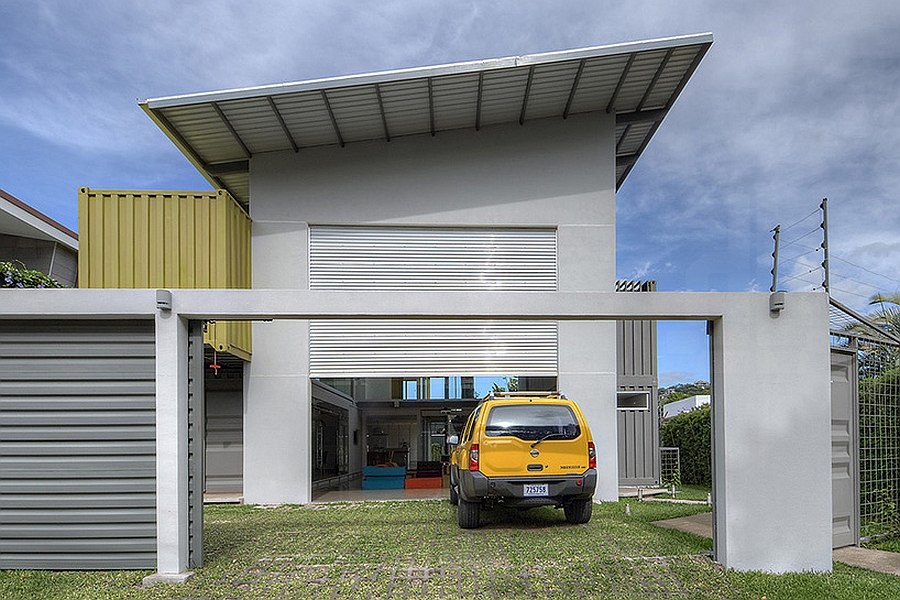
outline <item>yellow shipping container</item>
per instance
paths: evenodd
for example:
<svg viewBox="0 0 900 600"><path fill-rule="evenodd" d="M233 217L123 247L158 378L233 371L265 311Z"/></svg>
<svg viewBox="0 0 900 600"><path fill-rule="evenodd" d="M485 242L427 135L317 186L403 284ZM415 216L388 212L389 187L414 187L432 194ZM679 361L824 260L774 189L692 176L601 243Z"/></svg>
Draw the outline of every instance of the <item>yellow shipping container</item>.
<svg viewBox="0 0 900 600"><path fill-rule="evenodd" d="M227 191L206 192L99 190L82 187L79 191L79 288L179 288L246 289L251 287L250 254L250 218ZM251 322L226 322L209 323L204 341L215 349L249 361L251 353Z"/></svg>

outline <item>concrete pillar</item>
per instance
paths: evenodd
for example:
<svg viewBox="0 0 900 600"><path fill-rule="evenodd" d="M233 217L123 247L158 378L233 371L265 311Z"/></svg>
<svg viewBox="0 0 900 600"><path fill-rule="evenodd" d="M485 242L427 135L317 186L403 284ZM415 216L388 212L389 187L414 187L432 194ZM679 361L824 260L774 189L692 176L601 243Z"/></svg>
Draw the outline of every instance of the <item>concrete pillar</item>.
<svg viewBox="0 0 900 600"><path fill-rule="evenodd" d="M311 386L309 376L308 320L285 320L268 323L254 323L254 360L245 367L246 391L244 409L244 496L246 502L263 504L284 503L307 503L311 501Z"/></svg>
<svg viewBox="0 0 900 600"><path fill-rule="evenodd" d="M188 568L189 539L188 500L188 334L187 321L170 312L159 311L156 316L156 474L157 518L157 571L163 579L175 577L186 572Z"/></svg>
<svg viewBox="0 0 900 600"><path fill-rule="evenodd" d="M582 409L589 424L597 452L598 484L595 494L596 500L613 501L618 500L618 476L616 402L616 371L615 322L561 321L559 325L559 388L567 397L576 401Z"/></svg>
<svg viewBox="0 0 900 600"><path fill-rule="evenodd" d="M598 484L595 494L595 500L618 501L618 455L616 400L617 378L617 350L615 322L591 321L559 321L558 353L559 391L578 402L589 424L597 452ZM559 225L558 233L559 291L575 292L613 291L615 279L615 255L614 192L610 190L597 195L596 201L607 222L603 223Z"/></svg>
<svg viewBox="0 0 900 600"><path fill-rule="evenodd" d="M827 296L823 294L788 294L785 310L779 314L770 313L766 294L737 294L730 296L726 314L713 324L713 392L715 536L716 560L729 569L775 572L830 571L832 567L831 539L832 535L830 376Z"/></svg>

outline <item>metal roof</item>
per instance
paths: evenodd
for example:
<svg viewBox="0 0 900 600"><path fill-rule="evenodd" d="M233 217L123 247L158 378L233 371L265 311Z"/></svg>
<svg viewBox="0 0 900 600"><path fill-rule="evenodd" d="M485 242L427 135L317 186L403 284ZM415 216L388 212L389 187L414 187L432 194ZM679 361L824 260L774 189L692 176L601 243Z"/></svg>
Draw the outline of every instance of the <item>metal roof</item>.
<svg viewBox="0 0 900 600"><path fill-rule="evenodd" d="M566 118L571 114L603 111L616 114L616 178L620 186L712 43L712 33L700 34L555 52L254 87L149 99L139 104L214 187L226 188L238 200L249 203L249 161L255 154L380 139L389 141L397 137L438 132L547 118Z"/></svg>
<svg viewBox="0 0 900 600"><path fill-rule="evenodd" d="M78 234L0 188L0 234L4 234L27 238L39 239L52 242L57 242L74 251L78 252Z"/></svg>

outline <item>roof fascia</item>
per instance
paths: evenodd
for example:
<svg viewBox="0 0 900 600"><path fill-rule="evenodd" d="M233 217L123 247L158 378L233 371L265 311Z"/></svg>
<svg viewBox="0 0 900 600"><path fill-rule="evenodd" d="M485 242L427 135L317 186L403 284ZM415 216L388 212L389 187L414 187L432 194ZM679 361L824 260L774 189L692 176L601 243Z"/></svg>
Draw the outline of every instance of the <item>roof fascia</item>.
<svg viewBox="0 0 900 600"><path fill-rule="evenodd" d="M74 251L78 251L78 237L77 233L57 222L4 190L0 189L0 210L8 214L39 233L50 238Z"/></svg>
<svg viewBox="0 0 900 600"><path fill-rule="evenodd" d="M713 40L712 32L584 48L526 55L403 69L302 81L153 98L138 102L151 116L153 110L189 105L273 96L277 95L327 89L335 89L449 75L480 72L508 68L546 64L565 61L674 48L693 45L712 44Z"/></svg>

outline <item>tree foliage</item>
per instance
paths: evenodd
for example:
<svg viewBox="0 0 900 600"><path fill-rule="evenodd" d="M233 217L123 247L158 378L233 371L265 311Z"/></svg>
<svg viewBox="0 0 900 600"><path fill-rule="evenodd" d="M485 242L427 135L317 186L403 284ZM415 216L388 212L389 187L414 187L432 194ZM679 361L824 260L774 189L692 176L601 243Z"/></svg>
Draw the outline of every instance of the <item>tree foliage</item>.
<svg viewBox="0 0 900 600"><path fill-rule="evenodd" d="M709 485L712 479L711 470L711 407L707 405L675 416L665 422L660 430L661 445L665 447L677 447L680 451L680 477L683 484Z"/></svg>
<svg viewBox="0 0 900 600"><path fill-rule="evenodd" d="M24 265L18 266L11 262L0 262L0 288L57 288L64 287L52 278L37 270L27 269Z"/></svg>

